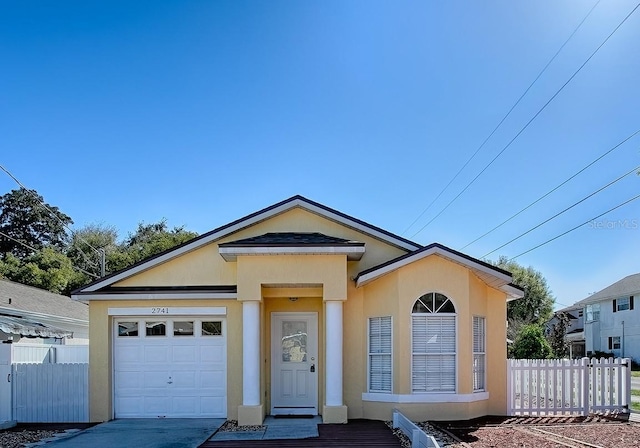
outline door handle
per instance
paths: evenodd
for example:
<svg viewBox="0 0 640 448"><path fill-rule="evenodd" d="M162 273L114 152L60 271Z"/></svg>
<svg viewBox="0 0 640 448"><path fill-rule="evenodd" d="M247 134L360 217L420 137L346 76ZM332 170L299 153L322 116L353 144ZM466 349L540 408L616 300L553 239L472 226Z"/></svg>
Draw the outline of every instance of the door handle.
<svg viewBox="0 0 640 448"><path fill-rule="evenodd" d="M315 364L312 364L310 367L310 372L313 373L315 372Z"/></svg>

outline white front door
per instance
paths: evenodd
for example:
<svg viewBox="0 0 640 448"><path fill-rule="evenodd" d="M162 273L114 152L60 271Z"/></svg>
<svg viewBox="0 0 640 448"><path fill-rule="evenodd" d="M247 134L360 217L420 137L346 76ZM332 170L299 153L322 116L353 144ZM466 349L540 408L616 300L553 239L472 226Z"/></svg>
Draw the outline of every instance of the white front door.
<svg viewBox="0 0 640 448"><path fill-rule="evenodd" d="M271 322L272 384L271 415L317 415L318 411L318 328L318 320L317 313L272 313Z"/></svg>

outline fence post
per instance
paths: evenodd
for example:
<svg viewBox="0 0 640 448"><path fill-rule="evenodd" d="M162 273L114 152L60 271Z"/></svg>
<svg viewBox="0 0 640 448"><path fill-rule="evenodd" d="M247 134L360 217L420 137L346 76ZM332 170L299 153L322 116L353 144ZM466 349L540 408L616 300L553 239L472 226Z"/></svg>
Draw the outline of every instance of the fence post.
<svg viewBox="0 0 640 448"><path fill-rule="evenodd" d="M513 363L511 359L507 359L507 415L509 416L513 415L513 407L514 407L513 403L515 400L515 396L513 390Z"/></svg>
<svg viewBox="0 0 640 448"><path fill-rule="evenodd" d="M624 385L623 392L624 394L622 403L620 403L622 406L626 407L628 412L630 412L631 400L631 368L632 358L623 358L623 364L625 364L625 367L621 369L620 373L624 375L622 382Z"/></svg>
<svg viewBox="0 0 640 448"><path fill-rule="evenodd" d="M12 345L8 343L0 343L0 424L12 421L12 395L11 374L11 363Z"/></svg>
<svg viewBox="0 0 640 448"><path fill-rule="evenodd" d="M589 393L590 385L590 359L584 356L581 360L581 376L582 398L581 396L582 404L582 415L585 416L589 415L590 407Z"/></svg>

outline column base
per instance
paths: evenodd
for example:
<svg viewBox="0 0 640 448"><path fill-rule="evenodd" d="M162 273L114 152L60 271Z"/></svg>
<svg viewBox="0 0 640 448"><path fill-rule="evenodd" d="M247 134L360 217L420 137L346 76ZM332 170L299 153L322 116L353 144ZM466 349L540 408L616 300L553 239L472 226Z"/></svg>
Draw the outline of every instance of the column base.
<svg viewBox="0 0 640 448"><path fill-rule="evenodd" d="M329 423L344 424L348 422L347 415L347 406L341 405L343 406L323 406L323 413L322 417L323 419L323 423Z"/></svg>
<svg viewBox="0 0 640 448"><path fill-rule="evenodd" d="M264 414L263 405L258 405L250 406L240 405L238 408L238 426L262 425L264 418Z"/></svg>

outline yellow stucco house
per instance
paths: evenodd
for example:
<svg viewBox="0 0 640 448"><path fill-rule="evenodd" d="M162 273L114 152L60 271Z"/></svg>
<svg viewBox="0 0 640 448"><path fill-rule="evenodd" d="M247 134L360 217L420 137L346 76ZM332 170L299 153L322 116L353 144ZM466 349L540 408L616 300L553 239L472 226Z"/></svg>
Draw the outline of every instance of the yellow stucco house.
<svg viewBox="0 0 640 448"><path fill-rule="evenodd" d="M485 415L506 413L506 302L523 296L522 290L512 284L512 274L437 243L423 246L303 197L295 196L218 228L177 247L98 280L74 292L73 298L90 303L90 420L96 422L119 418L220 417L239 420L239 424L260 424L266 415L321 414L324 422L344 422L349 418L390 419L394 407L414 419L468 419Z"/></svg>

